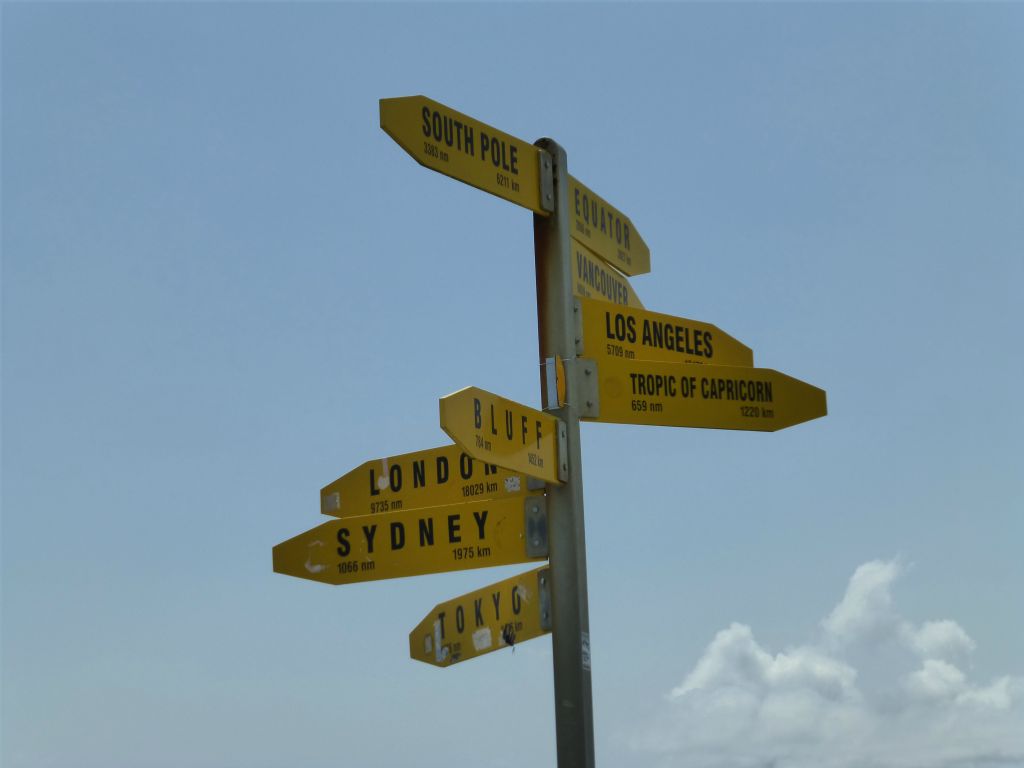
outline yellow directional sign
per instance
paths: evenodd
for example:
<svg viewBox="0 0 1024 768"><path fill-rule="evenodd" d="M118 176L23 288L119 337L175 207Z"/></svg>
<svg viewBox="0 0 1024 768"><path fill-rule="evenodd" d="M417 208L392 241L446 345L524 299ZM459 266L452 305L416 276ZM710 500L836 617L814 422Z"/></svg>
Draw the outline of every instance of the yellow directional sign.
<svg viewBox="0 0 1024 768"><path fill-rule="evenodd" d="M573 259L576 269L574 284L574 294L579 297L597 299L617 304L643 308L643 304L632 289L626 276L594 254L587 248L576 240L570 240L573 251Z"/></svg>
<svg viewBox="0 0 1024 768"><path fill-rule="evenodd" d="M650 250L627 216L615 208L577 180L569 176L569 193L570 232L572 237L581 242L601 257L627 275L636 275L650 272Z"/></svg>
<svg viewBox="0 0 1024 768"><path fill-rule="evenodd" d="M692 320L585 299L578 299L582 313L582 330L583 356L600 361L606 357L679 363L701 363L736 366L753 366L753 357L751 349L713 325Z"/></svg>
<svg viewBox="0 0 1024 768"><path fill-rule="evenodd" d="M350 471L321 490L321 511L329 516L346 517L461 503L483 499L521 497L527 494L527 479L525 475L473 459L456 444L437 448L369 461Z"/></svg>
<svg viewBox="0 0 1024 768"><path fill-rule="evenodd" d="M468 387L440 399L440 426L449 436L474 458L551 482L564 482L563 462L559 460L557 433L559 427L557 419L548 414L474 387Z"/></svg>
<svg viewBox="0 0 1024 768"><path fill-rule="evenodd" d="M380 99L380 127L420 164L534 211L545 215L553 209L553 199L544 199L541 187L541 150L529 143L505 133L423 96Z"/></svg>
<svg viewBox="0 0 1024 768"><path fill-rule="evenodd" d="M274 572L332 584L343 584L527 562L546 558L546 548L538 550L535 542L527 541L527 532L543 512L543 499L528 497L484 501L412 511L391 512L332 520L273 547Z"/></svg>
<svg viewBox="0 0 1024 768"><path fill-rule="evenodd" d="M712 365L669 363L606 358L597 362L598 394L598 415L584 418L591 421L653 425L765 431L773 431L827 415L826 391L773 370Z"/></svg>
<svg viewBox="0 0 1024 768"><path fill-rule="evenodd" d="M548 569L544 567L499 582L435 606L409 635L410 656L415 660L442 667L473 658L550 633L551 625Z"/></svg>

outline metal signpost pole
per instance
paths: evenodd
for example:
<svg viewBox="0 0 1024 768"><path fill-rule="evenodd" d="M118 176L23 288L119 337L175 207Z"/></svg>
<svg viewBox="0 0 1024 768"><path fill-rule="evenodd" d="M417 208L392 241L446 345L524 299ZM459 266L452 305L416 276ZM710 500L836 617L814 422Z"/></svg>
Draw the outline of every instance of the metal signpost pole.
<svg viewBox="0 0 1024 768"><path fill-rule="evenodd" d="M558 768L591 768L595 765L590 649L583 506L579 406L572 394L575 366L565 365L568 384L564 401L559 397L555 374L556 360L571 362L576 353L568 195L569 180L565 150L551 139L542 139L535 143L541 150L542 177L550 164L553 177L554 211L548 216L534 215L539 342L545 410L564 421L568 478L564 484L547 483L552 614L552 637Z"/></svg>

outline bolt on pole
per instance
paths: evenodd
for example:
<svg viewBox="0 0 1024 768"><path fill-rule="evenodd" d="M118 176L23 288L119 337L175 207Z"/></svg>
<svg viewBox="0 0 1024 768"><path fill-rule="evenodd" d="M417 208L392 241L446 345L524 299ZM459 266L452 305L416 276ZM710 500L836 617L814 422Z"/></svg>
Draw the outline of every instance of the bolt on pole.
<svg viewBox="0 0 1024 768"><path fill-rule="evenodd" d="M540 162L552 164L554 208L549 216L534 215L534 228L541 384L545 409L562 420L566 427L568 479L564 484L548 483L549 555L552 610L552 639L557 755L557 768L591 768L595 766L590 648L581 460L579 406L573 397L575 366L565 365L567 381L565 402L560 402L553 380L555 360L573 361L576 351L568 194L567 152L552 139L542 139L534 143L543 150Z"/></svg>

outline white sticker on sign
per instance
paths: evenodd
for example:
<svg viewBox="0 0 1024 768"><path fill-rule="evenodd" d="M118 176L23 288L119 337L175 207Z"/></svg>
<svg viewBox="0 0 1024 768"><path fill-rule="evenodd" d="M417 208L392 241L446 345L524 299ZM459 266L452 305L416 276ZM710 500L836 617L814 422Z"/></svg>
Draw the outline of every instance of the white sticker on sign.
<svg viewBox="0 0 1024 768"><path fill-rule="evenodd" d="M475 650L481 651L491 647L492 643L492 636L490 628L484 627L473 633L472 638L473 645Z"/></svg>

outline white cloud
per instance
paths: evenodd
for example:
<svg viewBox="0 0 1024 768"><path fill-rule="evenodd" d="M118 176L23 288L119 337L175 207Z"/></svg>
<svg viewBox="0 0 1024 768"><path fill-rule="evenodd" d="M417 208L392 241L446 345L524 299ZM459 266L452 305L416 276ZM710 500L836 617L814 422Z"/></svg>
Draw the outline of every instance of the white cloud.
<svg viewBox="0 0 1024 768"><path fill-rule="evenodd" d="M964 659L974 651L975 644L962 628L954 621L944 620L926 622L916 629L907 623L902 624L901 633L904 640L920 657L950 660Z"/></svg>
<svg viewBox="0 0 1024 768"><path fill-rule="evenodd" d="M983 685L970 680L965 670L976 644L954 620L927 621L918 626L899 615L890 589L903 571L898 561L871 561L856 569L841 600L823 622L819 640L775 653L760 645L750 627L737 622L717 633L689 674L670 693L658 720L640 730L631 741L635 751L656 756L662 764L711 768L946 768L1024 766L1024 678L1003 677Z"/></svg>
<svg viewBox="0 0 1024 768"><path fill-rule="evenodd" d="M921 669L910 674L907 679L907 688L912 694L923 698L940 699L952 699L966 689L966 677L958 668L946 662L935 659L926 659Z"/></svg>
<svg viewBox="0 0 1024 768"><path fill-rule="evenodd" d="M812 648L800 648L773 656L765 651L757 644L749 627L734 622L729 628L718 633L705 654L683 684L672 691L671 698L679 698L690 692L715 687L735 687L753 691L774 690L807 690L828 699L839 699L853 695L856 673L852 668L824 655Z"/></svg>
<svg viewBox="0 0 1024 768"><path fill-rule="evenodd" d="M831 643L840 645L860 641L872 641L890 633L897 620L892 605L890 586L900 572L897 562L871 561L858 567L850 580L843 598L822 624Z"/></svg>

